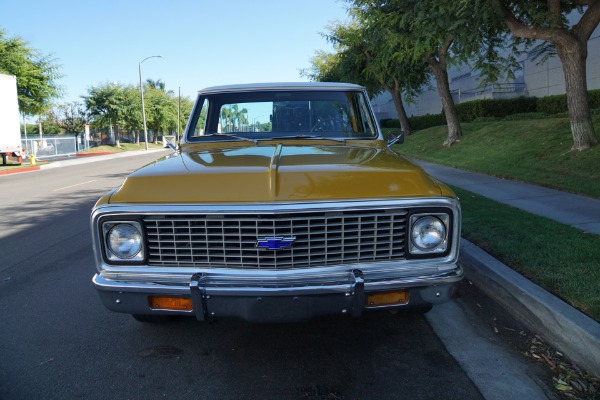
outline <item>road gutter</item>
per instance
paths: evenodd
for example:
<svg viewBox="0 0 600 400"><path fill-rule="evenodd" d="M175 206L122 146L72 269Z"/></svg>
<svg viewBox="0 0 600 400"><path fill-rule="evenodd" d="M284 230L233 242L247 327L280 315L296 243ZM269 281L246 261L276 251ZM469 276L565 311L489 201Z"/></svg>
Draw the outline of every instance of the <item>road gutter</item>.
<svg viewBox="0 0 600 400"><path fill-rule="evenodd" d="M513 317L538 334L548 343L559 350L574 362L596 376L600 378L600 324L516 272L467 240L461 239L461 253L459 261L465 272L466 278L470 280L484 293L506 309Z"/></svg>
<svg viewBox="0 0 600 400"><path fill-rule="evenodd" d="M524 399L533 400L544 400L556 398L551 389L539 378L537 373L531 369L531 365L526 360L510 350L499 340L478 330L479 322L472 322L476 318L460 300L435 305L432 310L426 314L426 319L446 348L477 387L486 400Z"/></svg>

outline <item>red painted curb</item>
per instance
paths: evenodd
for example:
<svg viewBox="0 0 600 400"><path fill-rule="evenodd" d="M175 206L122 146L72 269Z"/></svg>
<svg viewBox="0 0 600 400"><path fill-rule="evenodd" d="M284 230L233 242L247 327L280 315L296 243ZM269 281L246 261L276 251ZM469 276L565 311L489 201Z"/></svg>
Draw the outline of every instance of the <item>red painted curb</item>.
<svg viewBox="0 0 600 400"><path fill-rule="evenodd" d="M34 171L40 169L40 166L33 166L31 167L17 168L9 170L4 170L0 171L0 175L5 175L17 173Z"/></svg>

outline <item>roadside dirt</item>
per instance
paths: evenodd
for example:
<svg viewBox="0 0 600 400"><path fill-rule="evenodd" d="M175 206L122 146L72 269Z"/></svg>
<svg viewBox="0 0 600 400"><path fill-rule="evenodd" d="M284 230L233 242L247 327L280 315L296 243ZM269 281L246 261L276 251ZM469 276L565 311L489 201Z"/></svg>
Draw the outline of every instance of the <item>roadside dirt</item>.
<svg viewBox="0 0 600 400"><path fill-rule="evenodd" d="M489 329L491 334L499 338L516 352L533 364L543 367L544 372L542 378L550 387L554 388L554 392L559 399L572 399L591 400L600 399L600 380L589 373L582 370L558 351L547 345L537 333L528 331L525 327L498 304L483 293L473 284L465 279L461 284L457 294L458 298L464 300L464 303L473 305L472 311Z"/></svg>

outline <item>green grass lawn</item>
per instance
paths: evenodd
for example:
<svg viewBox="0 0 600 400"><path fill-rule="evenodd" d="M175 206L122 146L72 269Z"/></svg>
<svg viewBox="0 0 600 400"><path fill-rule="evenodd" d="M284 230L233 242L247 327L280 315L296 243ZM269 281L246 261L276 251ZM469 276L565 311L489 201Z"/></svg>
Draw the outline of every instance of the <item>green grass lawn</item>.
<svg viewBox="0 0 600 400"><path fill-rule="evenodd" d="M445 125L419 131L407 137L404 144L395 146L395 150L407 156L436 163L510 179L537 184L600 199L600 145L590 150L579 152L571 152L572 140L568 118L544 118L513 121L474 122L462 124L464 134L458 143L449 148L442 146L447 134ZM461 189L456 188L463 210L463 236L488 252L512 268L579 309L600 322L600 236L586 233L566 225L513 208ZM600 116L593 116L597 133L600 138Z"/></svg>
<svg viewBox="0 0 600 400"><path fill-rule="evenodd" d="M447 136L446 126L441 126L419 131L407 137L404 144L395 146L396 151L411 157L468 170L545 186L600 199L600 145L588 151L574 152L570 150L573 142L568 118L547 118L543 119L462 123L464 135L458 143L449 148L441 146ZM600 138L600 116L593 116L597 135Z"/></svg>
<svg viewBox="0 0 600 400"><path fill-rule="evenodd" d="M476 194L457 188L453 188L460 198L463 214L463 236L525 276L600 322L600 235L587 234L575 228L498 203Z"/></svg>
<svg viewBox="0 0 600 400"><path fill-rule="evenodd" d="M78 153L84 153L107 152L118 153L126 151L132 151L145 150L145 147L143 143L139 145L132 143L122 143L120 148L110 145L103 145L95 147L91 147ZM156 144L152 143L148 143L148 149L163 149L162 143Z"/></svg>

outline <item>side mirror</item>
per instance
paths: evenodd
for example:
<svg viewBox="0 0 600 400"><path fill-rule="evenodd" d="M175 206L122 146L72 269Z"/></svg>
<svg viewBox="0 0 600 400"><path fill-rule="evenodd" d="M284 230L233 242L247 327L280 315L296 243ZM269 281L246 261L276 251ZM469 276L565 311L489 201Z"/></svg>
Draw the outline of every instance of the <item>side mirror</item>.
<svg viewBox="0 0 600 400"><path fill-rule="evenodd" d="M163 148L169 148L175 152L176 150L177 152L177 136L173 135L163 135Z"/></svg>
<svg viewBox="0 0 600 400"><path fill-rule="evenodd" d="M388 132L388 142L387 146L390 147L396 144L400 144L404 143L404 132L397 130L392 131Z"/></svg>

